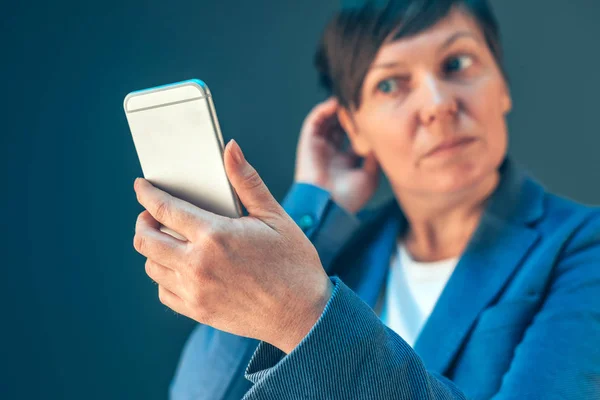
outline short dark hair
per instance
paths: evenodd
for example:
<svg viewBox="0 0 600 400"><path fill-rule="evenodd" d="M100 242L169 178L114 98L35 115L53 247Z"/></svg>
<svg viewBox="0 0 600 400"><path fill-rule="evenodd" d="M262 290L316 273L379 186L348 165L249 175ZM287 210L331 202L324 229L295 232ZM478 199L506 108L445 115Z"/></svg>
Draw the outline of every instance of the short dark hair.
<svg viewBox="0 0 600 400"><path fill-rule="evenodd" d="M329 95L336 96L344 108L359 108L361 101L361 89L368 70L381 46L388 40L395 40L417 34L432 26L445 17L456 6L462 6L478 23L489 47L505 79L507 75L503 65L503 57L497 20L487 0L389 0L385 2L368 0L365 4L359 7L343 9L335 14L327 25L322 35L314 61L319 74L319 82Z"/></svg>

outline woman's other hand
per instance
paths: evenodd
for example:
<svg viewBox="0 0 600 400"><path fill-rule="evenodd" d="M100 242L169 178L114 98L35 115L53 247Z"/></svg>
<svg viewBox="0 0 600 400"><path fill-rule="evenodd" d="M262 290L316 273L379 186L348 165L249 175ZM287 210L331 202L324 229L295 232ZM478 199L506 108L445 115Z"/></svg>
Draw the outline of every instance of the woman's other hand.
<svg viewBox="0 0 600 400"><path fill-rule="evenodd" d="M309 183L323 188L329 191L336 202L351 213L356 213L370 200L378 186L379 173L377 160L372 154L363 160L353 152L350 146L344 147L346 133L342 129L337 117L338 101L333 97L314 107L304 121L297 148L295 175L295 182Z"/></svg>

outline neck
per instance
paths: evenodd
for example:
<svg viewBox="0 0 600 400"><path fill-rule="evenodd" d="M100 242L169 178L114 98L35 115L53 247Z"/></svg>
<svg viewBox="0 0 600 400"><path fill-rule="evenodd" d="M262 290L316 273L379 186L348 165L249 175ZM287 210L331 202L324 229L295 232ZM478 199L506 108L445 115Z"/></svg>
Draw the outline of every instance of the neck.
<svg viewBox="0 0 600 400"><path fill-rule="evenodd" d="M479 223L487 201L499 183L499 172L495 172L476 184L459 192L442 195L417 193L394 189L396 197L408 222L408 226L404 238L405 246L414 259L420 261L436 261L448 258L459 257L463 252Z"/></svg>

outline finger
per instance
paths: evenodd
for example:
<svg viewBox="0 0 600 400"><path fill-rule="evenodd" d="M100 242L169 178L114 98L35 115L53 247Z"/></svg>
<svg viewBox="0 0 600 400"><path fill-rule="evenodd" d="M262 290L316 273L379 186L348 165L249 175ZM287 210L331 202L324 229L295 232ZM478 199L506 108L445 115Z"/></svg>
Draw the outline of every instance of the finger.
<svg viewBox="0 0 600 400"><path fill-rule="evenodd" d="M336 130L336 128L341 128L339 121L335 118L332 117L322 121L323 122L317 125L317 129L314 130L318 133L315 133L322 135Z"/></svg>
<svg viewBox="0 0 600 400"><path fill-rule="evenodd" d="M272 195L262 179L254 168L245 158L238 144L232 139L227 145L225 149L224 162L227 175L232 185L249 214L260 218L273 216L273 214L280 215L284 214L282 208Z"/></svg>
<svg viewBox="0 0 600 400"><path fill-rule="evenodd" d="M214 214L210 213L195 206L185 201L175 197L156 187L144 178L139 178L135 181L134 186L137 196L138 202L147 209L152 216L159 222L184 236L188 239L193 239L200 224L204 221L214 218Z"/></svg>
<svg viewBox="0 0 600 400"><path fill-rule="evenodd" d="M346 137L346 133L345 132L338 123L333 124L322 133L323 137L337 149L341 149L343 144Z"/></svg>
<svg viewBox="0 0 600 400"><path fill-rule="evenodd" d="M321 117L333 114L340 104L335 96L331 96L326 100L320 103L315 107L313 112L317 117Z"/></svg>
<svg viewBox="0 0 600 400"><path fill-rule="evenodd" d="M162 286L159 285L158 290L158 296L161 303L176 312L183 315L187 316L187 309L183 300L175 293Z"/></svg>
<svg viewBox="0 0 600 400"><path fill-rule="evenodd" d="M326 101L319 104L313 108L307 119L306 123L315 127L318 127L328 122L333 118L330 117L336 116L336 112L338 108L338 102L335 97L331 97Z"/></svg>
<svg viewBox="0 0 600 400"><path fill-rule="evenodd" d="M165 226L160 223L152 216L148 210L143 210L138 216L135 229L136 233L139 231L154 231L158 234L163 233L162 229L165 229ZM183 241L173 237L172 235L168 235L163 238L169 242L171 238L175 239L174 244L179 244L182 250L185 249L185 244L189 242Z"/></svg>
<svg viewBox="0 0 600 400"><path fill-rule="evenodd" d="M187 247L186 242L180 241L167 234L163 233L157 229L157 223L149 213L141 213L137 220L133 244L135 249L141 254L158 262L161 264L175 269L183 266L183 261Z"/></svg>
<svg viewBox="0 0 600 400"><path fill-rule="evenodd" d="M148 276L155 282L159 285L164 287L172 292L176 291L178 282L177 277L177 273L173 270L150 259L148 259L145 264L145 271Z"/></svg>

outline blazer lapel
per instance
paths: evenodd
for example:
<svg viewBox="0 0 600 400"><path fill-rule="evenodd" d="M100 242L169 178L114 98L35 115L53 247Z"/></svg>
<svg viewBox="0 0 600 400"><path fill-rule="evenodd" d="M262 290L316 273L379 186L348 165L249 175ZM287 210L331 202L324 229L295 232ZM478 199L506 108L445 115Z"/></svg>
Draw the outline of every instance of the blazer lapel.
<svg viewBox="0 0 600 400"><path fill-rule="evenodd" d="M526 226L539 218L543 212L543 189L528 179L508 160L503 164L501 181L482 217L480 224L461 258L415 343L415 351L420 355L428 369L443 374L447 371L459 348L480 312L498 296L517 268L528 251L538 239L538 232Z"/></svg>
<svg viewBox="0 0 600 400"><path fill-rule="evenodd" d="M395 248L397 235L403 229L404 223L395 201L391 201L383 207L370 218L364 222L364 226L346 244L328 272L329 276L336 275L372 308L374 308L378 295L387 275L390 258Z"/></svg>
<svg viewBox="0 0 600 400"><path fill-rule="evenodd" d="M479 313L497 296L524 256L537 239L539 234L531 230L515 227L489 218L482 222L479 239L473 241L461 259L436 304L433 311L415 342L415 349L429 369L443 374Z"/></svg>

